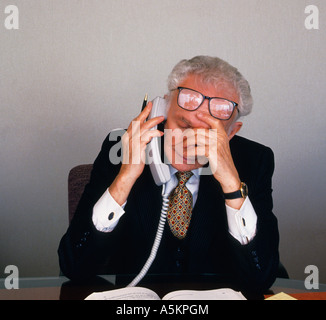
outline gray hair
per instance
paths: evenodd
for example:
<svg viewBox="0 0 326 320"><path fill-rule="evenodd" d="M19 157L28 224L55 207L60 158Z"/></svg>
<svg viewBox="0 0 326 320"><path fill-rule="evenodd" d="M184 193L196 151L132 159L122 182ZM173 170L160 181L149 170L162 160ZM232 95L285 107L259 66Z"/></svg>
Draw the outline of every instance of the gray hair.
<svg viewBox="0 0 326 320"><path fill-rule="evenodd" d="M209 83L215 85L219 82L225 81L234 86L239 96L239 116L246 116L251 112L253 104L253 99L251 95L251 90L248 82L237 69L225 61L217 57L201 56L197 56L189 60L181 60L173 69L168 78L168 90L171 91L176 89L179 85L188 75L192 74L200 76L203 83Z"/></svg>

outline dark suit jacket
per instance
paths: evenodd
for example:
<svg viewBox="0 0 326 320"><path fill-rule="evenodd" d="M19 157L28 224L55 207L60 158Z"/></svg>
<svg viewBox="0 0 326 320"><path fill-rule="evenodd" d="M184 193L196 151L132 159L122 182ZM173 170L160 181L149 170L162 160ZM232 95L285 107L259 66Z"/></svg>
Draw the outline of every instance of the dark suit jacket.
<svg viewBox="0 0 326 320"><path fill-rule="evenodd" d="M279 237L276 217L272 213L272 195L271 180L274 169L274 158L271 149L241 137L235 136L230 143L233 158L241 180L248 184L249 196L258 217L256 237L247 245L242 245L229 234L224 201L219 183L211 176L201 176L198 195L187 236L183 241L174 238L166 222L162 240L155 260L149 271L154 274L161 273L194 274L211 273L224 275L234 280L240 290L261 292L269 288L275 279L279 261L278 249ZM110 140L109 134L104 142L100 153L95 161L90 182L86 187L71 224L62 239L58 250L61 271L71 279L77 279L96 274L138 274L148 257L155 237L162 205L161 188L155 185L148 166L132 188L125 209L125 213L112 233L102 233L96 230L91 220L93 206L112 182L119 171L120 165L112 165L109 159L110 149L118 142Z"/></svg>

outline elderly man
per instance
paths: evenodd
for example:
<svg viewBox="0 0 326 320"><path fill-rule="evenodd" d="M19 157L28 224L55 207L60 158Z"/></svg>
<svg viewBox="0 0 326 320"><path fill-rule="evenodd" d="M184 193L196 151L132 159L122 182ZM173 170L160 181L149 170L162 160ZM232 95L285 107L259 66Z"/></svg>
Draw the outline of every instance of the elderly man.
<svg viewBox="0 0 326 320"><path fill-rule="evenodd" d="M155 274L195 274L212 273L233 281L239 289L260 292L269 288L275 279L279 262L278 245L279 239L277 221L272 212L272 190L271 183L274 166L273 153L269 148L236 135L243 125L239 119L251 112L252 102L249 84L238 70L219 58L199 56L189 60L183 60L174 67L168 79L168 93L165 97L167 108L167 120L160 116L147 120L152 108L152 102L133 120L121 140L123 162L118 164L110 164L110 149L118 143L108 136L104 142L100 153L95 161L90 182L85 189L73 220L59 246L60 269L70 278L77 279L101 273L116 274L138 274L150 253L155 236L162 205L162 189L155 184L148 165L143 161L147 144L152 140L172 132L191 132L186 137L182 134L179 140L177 134L165 144L165 152L168 159L171 178L164 186L170 202L167 211L167 220L155 259L147 272ZM212 175L202 174L204 159L209 162ZM155 126L164 123L162 130ZM137 153L139 161L134 160Z"/></svg>

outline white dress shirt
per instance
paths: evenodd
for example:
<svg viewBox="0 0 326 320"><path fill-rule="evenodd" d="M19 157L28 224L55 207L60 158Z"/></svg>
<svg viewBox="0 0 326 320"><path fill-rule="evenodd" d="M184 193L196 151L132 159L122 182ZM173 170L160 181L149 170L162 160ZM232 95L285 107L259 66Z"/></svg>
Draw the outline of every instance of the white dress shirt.
<svg viewBox="0 0 326 320"><path fill-rule="evenodd" d="M248 244L254 237L256 233L257 216L248 196L239 210L234 209L226 205L226 209L229 233L243 245ZM93 209L92 221L97 230L101 232L109 232L113 231L122 215L125 213L124 209L126 202L121 206L114 200L109 191L109 189L107 189L99 200L98 200ZM192 170L193 176L188 181L186 185L193 197L193 207L195 204L197 199L200 179L200 169ZM175 173L178 171L170 165L171 179L166 184L166 193L169 194L177 186L178 182Z"/></svg>

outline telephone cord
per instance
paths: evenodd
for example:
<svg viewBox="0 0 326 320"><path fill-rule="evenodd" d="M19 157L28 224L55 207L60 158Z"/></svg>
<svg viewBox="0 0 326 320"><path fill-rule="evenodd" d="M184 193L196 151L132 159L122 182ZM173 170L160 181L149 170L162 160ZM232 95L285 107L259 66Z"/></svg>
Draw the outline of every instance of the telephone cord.
<svg viewBox="0 0 326 320"><path fill-rule="evenodd" d="M127 287L133 287L137 285L147 273L152 264L155 259L162 237L166 220L166 219L168 208L169 199L167 194L165 194L165 184L163 185L162 194L162 202L163 200L162 206L159 223L158 226L154 242L149 256L141 271Z"/></svg>

